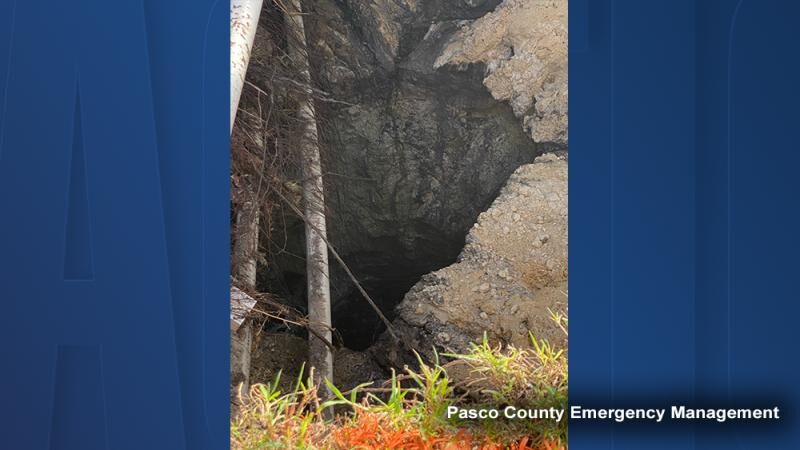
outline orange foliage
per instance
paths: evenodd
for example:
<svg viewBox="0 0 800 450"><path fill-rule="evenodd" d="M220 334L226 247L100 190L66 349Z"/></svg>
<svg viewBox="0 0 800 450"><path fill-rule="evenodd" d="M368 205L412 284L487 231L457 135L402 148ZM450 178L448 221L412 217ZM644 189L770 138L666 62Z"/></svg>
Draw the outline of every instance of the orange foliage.
<svg viewBox="0 0 800 450"><path fill-rule="evenodd" d="M332 433L333 440L336 447L343 450L385 450L394 449L417 450L472 450L476 449L487 450L567 450L560 442L545 439L541 439L533 445L530 438L526 437L511 445L507 446L485 439L477 439L465 431L459 431L451 435L423 435L419 429L412 427L403 427L393 423L387 416L370 412L362 412L357 414L354 422L336 427Z"/></svg>

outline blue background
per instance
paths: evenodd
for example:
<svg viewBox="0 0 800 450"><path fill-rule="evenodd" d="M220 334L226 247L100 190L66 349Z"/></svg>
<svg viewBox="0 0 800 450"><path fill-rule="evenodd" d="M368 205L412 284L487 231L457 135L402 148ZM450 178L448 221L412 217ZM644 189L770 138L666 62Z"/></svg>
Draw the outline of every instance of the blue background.
<svg viewBox="0 0 800 450"><path fill-rule="evenodd" d="M228 360L229 73L229 2L209 0L39 1L0 0L0 305L0 448L12 450L177 449L221 449L229 446Z"/></svg>
<svg viewBox="0 0 800 450"><path fill-rule="evenodd" d="M800 448L800 424L794 410L800 397L800 364L796 357L800 335L797 285L800 220L798 209L800 149L797 143L800 66L798 59L800 4L794 1L714 0L700 1L570 0L570 329L570 402L606 406L665 406L683 403L704 406L781 406L784 420L776 424L715 424L602 427L585 423L570 424L570 445L576 449L708 448L735 449Z"/></svg>
<svg viewBox="0 0 800 450"><path fill-rule="evenodd" d="M228 447L228 2L211 0L49 1L0 0L0 393L0 449L219 449ZM721 0L644 2L640 0L570 0L571 398L577 404L644 406L682 402L704 405L781 405L785 419L778 425L671 425L658 427L571 425L571 446L577 449L632 448L799 448L800 428L794 406L800 398L796 283L799 245L797 111L800 98L798 53L800 5L789 1Z"/></svg>

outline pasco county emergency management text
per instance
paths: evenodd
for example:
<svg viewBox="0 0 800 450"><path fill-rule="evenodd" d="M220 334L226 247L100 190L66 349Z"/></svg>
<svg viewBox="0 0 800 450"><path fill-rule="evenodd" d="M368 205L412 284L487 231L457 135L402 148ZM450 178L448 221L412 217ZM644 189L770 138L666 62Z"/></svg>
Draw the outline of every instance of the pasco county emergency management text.
<svg viewBox="0 0 800 450"><path fill-rule="evenodd" d="M578 405L570 405L568 417L564 408L543 408L539 409L508 406L501 408L463 408L451 405L447 409L446 415L448 419L477 420L496 419L519 420L546 420L561 422L565 417L571 420L612 421L619 423L630 421L653 421L659 423L667 419L679 421L684 420L727 422L737 420L780 420L780 410L777 406L769 408L691 408L681 405L674 405L667 408L588 408Z"/></svg>

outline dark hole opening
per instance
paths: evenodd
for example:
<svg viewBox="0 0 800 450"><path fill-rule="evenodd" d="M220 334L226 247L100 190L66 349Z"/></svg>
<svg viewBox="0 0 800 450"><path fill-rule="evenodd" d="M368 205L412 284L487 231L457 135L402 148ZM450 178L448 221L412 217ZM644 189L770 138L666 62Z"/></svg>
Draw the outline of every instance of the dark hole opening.
<svg viewBox="0 0 800 450"><path fill-rule="evenodd" d="M398 256L405 254L397 246L397 241L382 242L375 253L355 255L349 259L355 263L352 268L367 293L390 321L394 319L394 309L403 299L406 293L426 274L451 264L455 261L464 245L464 233L455 238L443 237L416 245L413 258ZM355 350L364 350L374 343L385 330L386 326L376 312L350 280L337 275L335 286L348 286L335 299L332 311L333 326L346 347Z"/></svg>

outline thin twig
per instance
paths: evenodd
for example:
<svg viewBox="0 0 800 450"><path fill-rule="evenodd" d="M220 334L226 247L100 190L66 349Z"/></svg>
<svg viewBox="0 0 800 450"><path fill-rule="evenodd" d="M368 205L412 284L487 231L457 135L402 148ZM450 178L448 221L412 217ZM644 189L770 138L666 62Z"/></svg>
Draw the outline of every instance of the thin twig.
<svg viewBox="0 0 800 450"><path fill-rule="evenodd" d="M376 304L366 291L345 262L322 233L312 225L315 230L319 234L334 257L339 263L362 295L374 310L386 326L390 334L396 341L400 340L391 323ZM295 205L281 193L276 190L276 194L303 220L308 223L305 216L299 208Z"/></svg>

